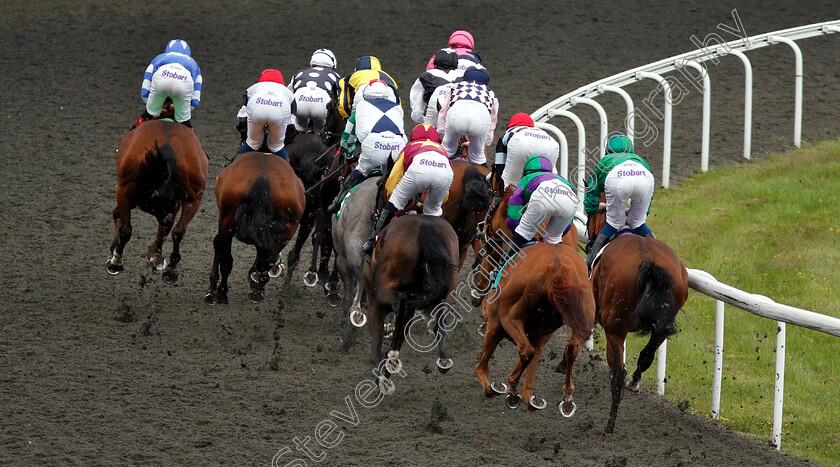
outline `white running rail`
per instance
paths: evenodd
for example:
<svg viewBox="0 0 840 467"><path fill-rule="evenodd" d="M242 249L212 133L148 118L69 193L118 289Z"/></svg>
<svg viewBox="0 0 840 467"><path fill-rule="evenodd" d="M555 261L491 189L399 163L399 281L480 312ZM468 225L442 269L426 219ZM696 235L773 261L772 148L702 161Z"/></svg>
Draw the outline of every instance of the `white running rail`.
<svg viewBox="0 0 840 467"><path fill-rule="evenodd" d="M561 130L547 121L554 117L566 117L574 123L578 132L578 167L583 167L586 161L585 128L580 118L569 110L577 104L585 104L597 109L600 120L600 140L597 154L603 157L604 136L608 131L606 115L601 106L593 98L608 92L618 93L626 103L625 130L631 138L647 135L648 126L642 135L635 132L636 117L632 99L623 87L646 78L657 80L660 84L650 95L662 93L665 97L662 187L669 188L671 120L673 102L670 83L675 78L662 77L663 73L677 71L697 81L702 77L703 103L703 119L701 157L701 171L708 171L710 103L711 86L708 73L701 63L731 54L742 61L745 69L745 112L743 156L748 160L751 156L752 72L751 64L744 52L783 42L792 48L795 56L794 145L799 147L801 143L803 60L796 40L840 32L840 19L762 34L682 54L620 73L589 84L555 99L531 114L537 126L553 133L561 141L560 174L569 177L568 143ZM720 282L707 272L688 268L689 287L716 300L714 363L711 417L719 419L723 360L724 302L762 317L777 320L776 371L774 393L773 427L772 444L777 450L781 450L781 438L785 357L786 323L799 326L840 337L840 319L777 303L765 296L745 292ZM587 241L584 228L586 217L582 210L585 189L584 170L575 170L578 194L581 204L576 217L581 241ZM657 351L657 393L664 396L667 344L666 340ZM698 75L687 74L688 67L698 71ZM586 346L591 350L591 339Z"/></svg>
<svg viewBox="0 0 840 467"><path fill-rule="evenodd" d="M704 94L704 111L701 154L701 170L707 171L709 155L710 83L707 70L701 63L728 55L736 56L744 63L746 76L745 95L744 157L750 159L752 98L752 69L748 58L742 53L782 42L793 49L795 61L794 145L799 147L801 142L803 67L802 55L796 40L840 32L840 19L757 35L711 46L678 55L620 73L589 84L563 95L543 106L531 114L535 122L545 123L557 116L572 118L570 110L578 104L593 105L594 98L607 92L617 92L624 98L627 108L625 123L625 132L633 130L637 141L641 137L636 119L636 110L629 95L621 88L647 78L657 80L660 84L647 96L665 95L665 104L664 117L664 141L661 185L667 189L670 184L671 116L673 102L671 84L680 81L673 76L663 77L664 73L678 71L694 85L702 87ZM602 140L607 121L599 106L594 106L599 112ZM653 130L645 121L644 135ZM585 148L579 147L579 161L585 153ZM578 122L574 122L582 135L584 130ZM561 160L562 167L568 167L568 160ZM568 172L561 169L561 175L568 176ZM578 170L579 177L583 178L583 170ZM695 70L698 74L692 74L688 68ZM599 141L599 150L605 142ZM586 141L583 135L578 139ZM577 193L581 199L583 192Z"/></svg>

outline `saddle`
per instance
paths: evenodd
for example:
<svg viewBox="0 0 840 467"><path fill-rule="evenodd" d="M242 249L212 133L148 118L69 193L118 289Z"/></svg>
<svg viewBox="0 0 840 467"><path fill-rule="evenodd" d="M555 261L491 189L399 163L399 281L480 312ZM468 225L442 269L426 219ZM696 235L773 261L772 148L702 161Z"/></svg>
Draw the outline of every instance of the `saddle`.
<svg viewBox="0 0 840 467"><path fill-rule="evenodd" d="M614 240L620 236L629 235L639 235L628 227L625 226L614 234L600 250L596 254L589 271L589 275L590 279L594 270L607 246Z"/></svg>

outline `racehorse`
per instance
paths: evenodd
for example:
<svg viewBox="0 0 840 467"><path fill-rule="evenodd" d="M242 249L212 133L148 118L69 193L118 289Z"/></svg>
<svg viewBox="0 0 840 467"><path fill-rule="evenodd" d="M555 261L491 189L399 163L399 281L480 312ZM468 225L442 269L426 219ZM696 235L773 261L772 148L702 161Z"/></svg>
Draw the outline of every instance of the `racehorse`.
<svg viewBox="0 0 840 467"><path fill-rule="evenodd" d="M487 397L507 393L507 406L514 410L524 398L530 410L543 409L547 406L546 400L534 396L534 384L543 348L560 326L568 325L572 333L565 349L566 375L564 386L564 399L558 408L565 417L573 416L576 407L573 398L574 386L572 378L573 365L582 343L590 337L595 321L595 303L588 279L586 265L576 249L576 243L552 245L544 242L524 247L508 264L494 291L493 297L484 298L482 313L488 320L482 352L475 369L476 375ZM505 383L498 388L488 380L488 364L498 344L504 336L512 339L517 345L519 360ZM517 386L524 371L525 380L521 393L517 394Z"/></svg>
<svg viewBox="0 0 840 467"><path fill-rule="evenodd" d="M477 256L469 279L471 287L472 302L474 306L480 306L485 295L489 290L493 277L493 272L498 270L502 265L500 264L501 258L506 248L506 243L511 241L513 234L507 226L507 214L510 198L514 192L514 188L509 188L496 197L484 222L483 232L479 236L482 246ZM562 243L568 245L577 245L578 241L577 230L573 225L562 238Z"/></svg>
<svg viewBox="0 0 840 467"><path fill-rule="evenodd" d="M458 236L459 246L459 270L463 265L469 248L475 238L479 222L483 220L490 205L490 185L485 178L489 171L485 166L471 164L465 161L454 160L450 162L453 172L453 181L449 190L448 199L442 206L443 212L442 217L450 223Z"/></svg>
<svg viewBox="0 0 840 467"><path fill-rule="evenodd" d="M114 224L114 238L110 248L111 256L105 265L108 273L115 275L124 269L122 258L124 249L132 234L130 211L136 207L153 215L158 221L157 236L147 252L147 257L155 269L163 271L163 279L170 284L179 278L175 269L181 258L180 247L187 225L198 211L206 185L208 166L208 159L198 139L190 129L179 123L168 121L154 120L145 123L125 135L120 142L116 159L117 187L117 205L113 212ZM171 230L173 247L168 264L161 254L162 242ZM175 219L180 209L181 214L176 224Z"/></svg>
<svg viewBox="0 0 840 467"><path fill-rule="evenodd" d="M248 152L240 155L218 175L215 193L219 212L219 223L218 232L214 239L214 259L209 279L210 287L204 299L207 304L228 303L228 277L233 265L231 246L234 237L247 244L255 246L257 254L248 276L251 286L249 297L256 304L264 299L264 287L270 277L278 277L281 272L278 259L280 251L293 236L305 209L305 198L303 184L287 161L275 155L258 152ZM222 279L219 283L219 271Z"/></svg>
<svg viewBox="0 0 840 467"><path fill-rule="evenodd" d="M367 257L363 269L370 321L369 327L372 347L371 359L375 365L382 362L383 325L386 315L393 311L395 315L395 328L390 350L380 377L380 390L386 394L392 394L393 388L387 376L399 372L402 365L398 355L406 335L406 328L415 311L431 309L444 302L457 284L458 243L456 234L448 222L438 217L421 215L404 215L394 219L380 234L372 255ZM435 332L440 356L437 362L440 372L446 372L453 364L445 352L446 327L440 324L453 312L436 310L438 314Z"/></svg>
<svg viewBox="0 0 840 467"><path fill-rule="evenodd" d="M608 243L594 264L591 280L596 303L596 318L605 331L607 342L607 358L610 369L610 380L612 400L610 414L605 431L609 433L613 432L619 404L625 384L626 372L624 365L624 346L628 332L636 332L641 335L650 334L650 339L639 355L637 367L626 387L637 393L642 373L650 367L656 350L665 339L677 332L674 321L676 315L687 299L688 287L687 271L673 250L661 240L632 234L621 235L620 231L618 236ZM605 222L604 209L597 215L590 216L587 222L587 233L592 240Z"/></svg>
<svg viewBox="0 0 840 467"><path fill-rule="evenodd" d="M339 217L332 216L332 238L336 256L336 267L344 287L344 313L348 313L352 324L357 327L365 326L367 319L361 308L364 291L363 267L365 259L365 254L362 250L362 246L368 238L373 226L373 213L378 187L378 178L369 178L358 185L349 195L345 204L339 213ZM345 349L352 345L352 337L348 334L345 339Z"/></svg>
<svg viewBox="0 0 840 467"><path fill-rule="evenodd" d="M306 189L306 207L298 229L297 237L287 260L287 273L284 284L288 286L299 261L301 249L315 226L319 214L320 202L320 191L317 186L332 160L331 148L327 148L322 144L320 135L310 132L297 134L286 148L290 163ZM308 285L314 285L312 279L306 279L317 272L317 261L321 239L320 235L312 234L313 253L309 270L304 277ZM323 269L326 273L326 262Z"/></svg>

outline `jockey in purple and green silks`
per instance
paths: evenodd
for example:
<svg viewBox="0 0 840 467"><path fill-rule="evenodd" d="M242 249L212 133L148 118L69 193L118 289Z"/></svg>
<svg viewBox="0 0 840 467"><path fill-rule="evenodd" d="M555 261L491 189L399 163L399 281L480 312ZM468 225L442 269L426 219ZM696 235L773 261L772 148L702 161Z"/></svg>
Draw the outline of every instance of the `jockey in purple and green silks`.
<svg viewBox="0 0 840 467"><path fill-rule="evenodd" d="M626 225L640 236L653 237L653 233L646 223L646 219L654 190L654 178L646 161L634 153L632 142L625 135L613 135L608 141L605 156L600 160L588 182L584 205L585 212L589 216L598 215L601 192L604 193L606 202L606 223L594 240L586 259L587 264L591 266L597 253L622 226ZM630 205L629 211L627 207L628 201Z"/></svg>

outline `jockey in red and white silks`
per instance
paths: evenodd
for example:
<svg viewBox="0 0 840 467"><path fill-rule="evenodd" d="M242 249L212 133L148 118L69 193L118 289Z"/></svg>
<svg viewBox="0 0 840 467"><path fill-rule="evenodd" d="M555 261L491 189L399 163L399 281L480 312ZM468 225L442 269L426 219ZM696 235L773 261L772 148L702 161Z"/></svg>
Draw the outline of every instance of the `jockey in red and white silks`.
<svg viewBox="0 0 840 467"><path fill-rule="evenodd" d="M370 237L362 248L367 253L371 253L375 244L376 236L399 210L404 209L413 197L429 189L423 205L423 215L442 216L442 206L454 177L448 155L440 144L437 132L431 125L422 124L415 127L411 134L411 142L405 146L386 183L386 188L392 183L392 179L399 179L386 204L378 215L376 223ZM397 172L401 160L403 170Z"/></svg>
<svg viewBox="0 0 840 467"><path fill-rule="evenodd" d="M442 136L442 145L450 156L455 154L462 136L469 135L469 161L474 164L486 164L486 158L484 153L485 143L492 142L498 111L499 104L494 92L487 87L489 76L485 69L470 68L465 73L462 81L455 83L447 92L438 117L437 130Z"/></svg>
<svg viewBox="0 0 840 467"><path fill-rule="evenodd" d="M264 141L269 150L275 154L288 159L284 146L287 125L291 124L294 102L294 96L284 85L283 75L278 70L267 69L262 72L258 82L248 88L245 95L245 101L237 117L247 119L247 137L245 143L238 149L238 153L259 150ZM264 129L265 125L269 127L268 140L265 139Z"/></svg>
<svg viewBox="0 0 840 467"><path fill-rule="evenodd" d="M517 184L522 177L525 163L531 156L541 155L549 160L553 168L553 173L556 173L556 166L559 155L559 143L542 129L535 128L533 120L527 113L517 113L512 116L508 124L506 133L499 139L496 148L495 163L493 169L496 176L500 176L505 187Z"/></svg>
<svg viewBox="0 0 840 467"><path fill-rule="evenodd" d="M312 130L319 132L324 126L327 114L327 105L337 92L339 76L334 70L336 66L335 56L329 49L318 49L312 55L310 61L310 68L299 70L290 81L289 88L294 94L296 104L295 115L295 126L298 131L306 131L311 122Z"/></svg>

